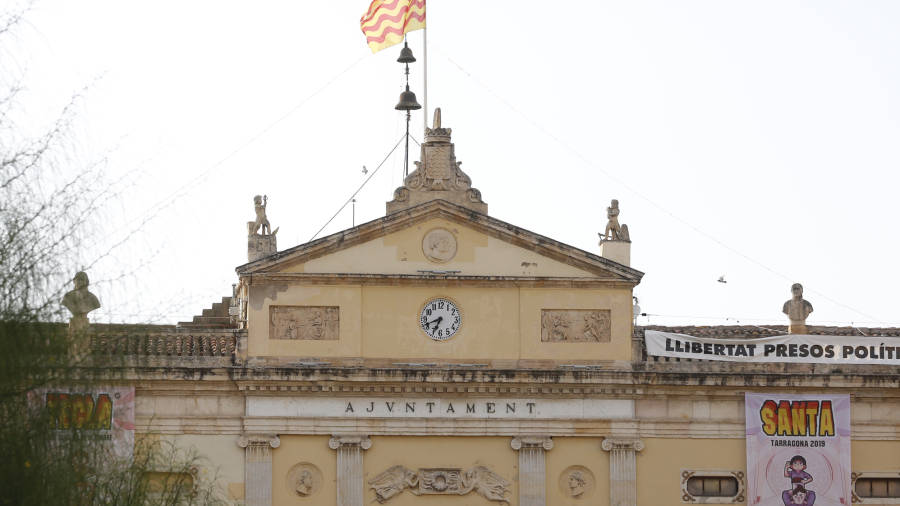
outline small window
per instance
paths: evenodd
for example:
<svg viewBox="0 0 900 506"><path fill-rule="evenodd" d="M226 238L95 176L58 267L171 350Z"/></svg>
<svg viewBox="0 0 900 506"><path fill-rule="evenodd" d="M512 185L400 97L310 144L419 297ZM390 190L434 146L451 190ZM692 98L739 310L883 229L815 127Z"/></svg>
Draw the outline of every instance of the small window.
<svg viewBox="0 0 900 506"><path fill-rule="evenodd" d="M688 479L687 486L688 491L691 495L701 497L714 497L733 496L737 494L738 485L737 480L733 477L699 476L695 476Z"/></svg>
<svg viewBox="0 0 900 506"><path fill-rule="evenodd" d="M861 477L856 480L855 487L856 495L861 498L900 498L900 478L878 477L870 477L872 478Z"/></svg>
<svg viewBox="0 0 900 506"><path fill-rule="evenodd" d="M688 503L703 504L741 503L745 501L744 493L743 472L739 471L682 470L681 474L682 482L682 502Z"/></svg>

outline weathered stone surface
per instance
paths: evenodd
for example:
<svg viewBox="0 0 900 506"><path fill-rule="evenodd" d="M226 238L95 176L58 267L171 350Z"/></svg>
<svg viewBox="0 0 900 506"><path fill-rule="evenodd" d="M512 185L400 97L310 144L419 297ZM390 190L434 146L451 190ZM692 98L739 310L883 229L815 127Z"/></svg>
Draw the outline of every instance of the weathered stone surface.
<svg viewBox="0 0 900 506"><path fill-rule="evenodd" d="M471 187L471 179L460 168L461 162L456 162L454 145L451 141L451 129L440 127L440 108L436 108L433 128L426 128L424 141L421 145L421 162L415 162L417 168L404 179L404 185L395 190L393 200L387 203L387 215L433 200L441 199L487 215L487 204L482 201L480 191Z"/></svg>
<svg viewBox="0 0 900 506"><path fill-rule="evenodd" d="M611 338L611 323L610 310L599 309L595 310L570 310L542 309L542 322L541 337L542 342L609 342Z"/></svg>
<svg viewBox="0 0 900 506"><path fill-rule="evenodd" d="M803 298L803 288L800 283L796 283L791 286L792 298L783 304L783 313L788 315L790 323L789 332L792 334L807 334L806 320L813 311L813 307L811 303Z"/></svg>
<svg viewBox="0 0 900 506"><path fill-rule="evenodd" d="M339 324L339 306L270 306L269 311L269 338L287 340L338 340L340 335Z"/></svg>

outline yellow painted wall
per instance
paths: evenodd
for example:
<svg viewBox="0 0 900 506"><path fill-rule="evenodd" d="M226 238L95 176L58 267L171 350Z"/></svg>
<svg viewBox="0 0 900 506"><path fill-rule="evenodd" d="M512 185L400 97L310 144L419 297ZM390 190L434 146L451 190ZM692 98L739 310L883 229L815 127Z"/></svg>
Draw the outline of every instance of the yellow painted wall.
<svg viewBox="0 0 900 506"><path fill-rule="evenodd" d="M394 465L402 465L412 470L445 467L467 469L479 465L485 466L511 483L512 504L517 504L518 455L510 446L511 437L400 437L380 436L372 438L372 447L364 453L364 480L368 481ZM474 491L462 496L438 495L417 496L406 491L390 499L388 503L394 506L466 506L497 505L496 501L488 501ZM364 504L376 504L374 490L365 483Z"/></svg>
<svg viewBox="0 0 900 506"><path fill-rule="evenodd" d="M609 454L601 449L602 438L566 438L554 437L554 448L545 454L547 473L546 479L547 489L547 504L555 506L609 506ZM572 498L567 489L567 479L568 471L574 466L578 466L587 470L593 479L593 488L585 492L578 498Z"/></svg>
<svg viewBox="0 0 900 506"><path fill-rule="evenodd" d="M637 503L642 506L671 506L682 505L680 469L740 471L746 472L746 446L744 438L726 439L677 439L643 438L645 449L637 454Z"/></svg>
<svg viewBox="0 0 900 506"><path fill-rule="evenodd" d="M900 472L900 441L875 441L853 440L851 444L851 467L854 472Z"/></svg>
<svg viewBox="0 0 900 506"><path fill-rule="evenodd" d="M244 450L237 445L237 435L209 435L185 434L183 435L174 435L160 436L160 438L170 442L179 448L185 451L184 455L190 455L192 451L199 459L201 480L216 480L227 498L233 500L243 499L244 468L243 463Z"/></svg>
<svg viewBox="0 0 900 506"><path fill-rule="evenodd" d="M249 346L249 356L312 357L318 358L347 357L414 359L492 360L517 359L570 361L581 360L631 360L631 291L626 288L588 289L390 286L283 286L251 286ZM273 340L269 338L269 305L313 305L340 306L340 340ZM553 343L541 341L541 309L611 309L612 339L607 343ZM434 297L448 297L456 302L462 313L462 326L455 336L445 341L436 341L427 337L419 327L419 315L424 304Z"/></svg>
<svg viewBox="0 0 900 506"><path fill-rule="evenodd" d="M541 255L529 250L483 234L475 230L444 219L432 219L374 240L323 256L304 263L287 267L283 272L328 273L374 273L417 274L417 270L460 270L462 275L547 276L572 277L590 277L591 273ZM443 228L451 232L457 239L457 252L455 257L448 262L440 263L429 261L421 248L424 235L434 228Z"/></svg>
<svg viewBox="0 0 900 506"><path fill-rule="evenodd" d="M521 359L571 360L631 360L632 306L631 290L627 288L589 289L579 289L521 288L520 299ZM565 343L541 341L541 309L611 309L611 342L595 343Z"/></svg>
<svg viewBox="0 0 900 506"><path fill-rule="evenodd" d="M335 450L330 449L328 445L329 436L312 436L282 435L279 448L272 450L272 490L273 504L281 506L296 505L315 506L336 504L336 475L337 455ZM297 494L289 483L288 476L292 468L297 465L302 465L307 463L314 465L321 473L322 480L319 489L311 495L304 497Z"/></svg>
<svg viewBox="0 0 900 506"><path fill-rule="evenodd" d="M360 286L302 286L252 286L250 292L250 302L248 308L249 331L248 351L250 356L292 356L325 357L344 356L357 357L361 355L362 346L361 317L362 290ZM269 340L269 305L339 306L340 340Z"/></svg>

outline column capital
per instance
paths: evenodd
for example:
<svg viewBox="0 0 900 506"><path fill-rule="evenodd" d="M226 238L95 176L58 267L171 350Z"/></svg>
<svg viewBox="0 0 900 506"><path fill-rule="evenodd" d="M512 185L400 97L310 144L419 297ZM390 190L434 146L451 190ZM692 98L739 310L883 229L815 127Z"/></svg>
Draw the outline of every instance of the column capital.
<svg viewBox="0 0 900 506"><path fill-rule="evenodd" d="M267 445L274 449L280 447L280 439L278 435L268 434L242 434L236 442L239 447L246 448L249 446L260 446Z"/></svg>
<svg viewBox="0 0 900 506"><path fill-rule="evenodd" d="M331 449L336 450L345 446L353 446L358 447L362 450L368 450L372 445L371 439L365 435L333 435L329 440L328 444Z"/></svg>
<svg viewBox="0 0 900 506"><path fill-rule="evenodd" d="M634 438L606 438L601 442L601 447L604 451L621 450L638 452L644 450L644 444L642 440Z"/></svg>
<svg viewBox="0 0 900 506"><path fill-rule="evenodd" d="M519 451L523 448L542 448L548 451L552 449L554 445L552 438L548 436L514 436L510 443L513 450Z"/></svg>

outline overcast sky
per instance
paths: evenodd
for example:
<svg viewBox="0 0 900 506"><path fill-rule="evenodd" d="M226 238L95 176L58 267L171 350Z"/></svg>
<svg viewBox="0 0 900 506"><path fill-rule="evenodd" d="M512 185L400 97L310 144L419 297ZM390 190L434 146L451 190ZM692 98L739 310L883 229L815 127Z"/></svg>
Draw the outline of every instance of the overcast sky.
<svg viewBox="0 0 900 506"><path fill-rule="evenodd" d="M793 282L802 282L815 309L808 322L815 325L900 326L893 290L900 283L897 193L900 176L900 1L575 1L556 4L526 1L429 0L428 7L428 106L442 106L444 126L452 127L457 156L496 218L595 253L610 198L617 198L632 237L632 266L646 273L635 292L648 315L640 324L786 324L781 308ZM100 321L183 321L230 292L236 266L246 262L246 222L253 219L252 196L268 194L268 214L282 250L309 241L364 180L362 166L373 170L402 136L404 116L394 109L404 80L396 46L372 55L358 27L368 1L189 1L37 0L6 57L25 70L31 119L49 118L76 91L88 85L76 133L82 156L108 156L107 177L128 182L105 210L102 239L90 247L101 252L134 233L90 273L104 307L91 316ZM398 149L356 198L356 224L380 217L401 179L403 152ZM408 37L419 62L412 66L412 88L423 102L422 31ZM323 236L352 226L349 206L324 229ZM422 111L413 116L413 136L422 140Z"/></svg>

